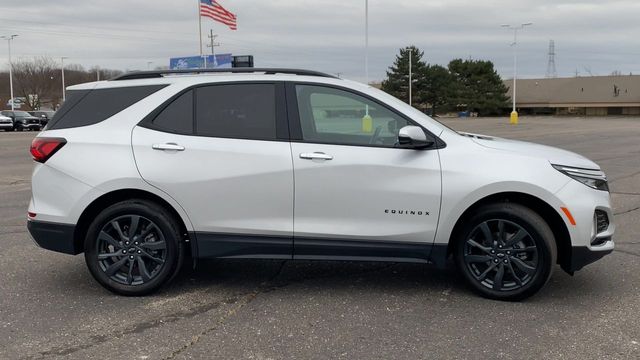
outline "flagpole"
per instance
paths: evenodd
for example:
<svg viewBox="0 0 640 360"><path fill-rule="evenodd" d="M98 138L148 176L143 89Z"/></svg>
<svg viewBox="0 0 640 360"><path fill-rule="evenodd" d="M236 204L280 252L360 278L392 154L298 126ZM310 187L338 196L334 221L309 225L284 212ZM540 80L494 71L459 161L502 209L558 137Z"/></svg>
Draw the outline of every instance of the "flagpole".
<svg viewBox="0 0 640 360"><path fill-rule="evenodd" d="M200 0L197 0L198 11L199 29L199 45L200 55L202 58L203 54L203 50L202 33L202 19L200 7Z"/></svg>

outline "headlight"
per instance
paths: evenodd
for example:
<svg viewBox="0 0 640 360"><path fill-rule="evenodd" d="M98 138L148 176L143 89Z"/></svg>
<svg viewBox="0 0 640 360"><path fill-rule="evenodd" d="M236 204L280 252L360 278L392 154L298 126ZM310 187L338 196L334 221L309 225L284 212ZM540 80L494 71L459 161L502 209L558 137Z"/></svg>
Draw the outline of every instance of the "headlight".
<svg viewBox="0 0 640 360"><path fill-rule="evenodd" d="M609 191L609 188L606 175L600 170L586 169L567 166L561 165L552 165L555 169L572 178L594 189L605 191Z"/></svg>

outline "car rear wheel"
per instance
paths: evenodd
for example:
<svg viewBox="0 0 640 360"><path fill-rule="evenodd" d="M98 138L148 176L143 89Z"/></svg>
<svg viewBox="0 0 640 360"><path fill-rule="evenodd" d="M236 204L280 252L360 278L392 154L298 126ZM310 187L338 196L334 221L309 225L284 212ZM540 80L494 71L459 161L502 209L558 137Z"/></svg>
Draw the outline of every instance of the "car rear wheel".
<svg viewBox="0 0 640 360"><path fill-rule="evenodd" d="M107 208L98 215L89 227L85 241L85 260L92 275L102 286L115 293L130 296L139 296L151 293L168 283L180 269L184 254L179 225L172 215L159 205L145 200L131 200L115 204Z"/></svg>
<svg viewBox="0 0 640 360"><path fill-rule="evenodd" d="M522 205L510 203L500 203L482 206L467 220L456 234L455 243L455 258L458 268L472 288L484 297L500 300L517 301L531 296L540 290L550 279L557 256L557 251L553 233L546 222L535 212Z"/></svg>

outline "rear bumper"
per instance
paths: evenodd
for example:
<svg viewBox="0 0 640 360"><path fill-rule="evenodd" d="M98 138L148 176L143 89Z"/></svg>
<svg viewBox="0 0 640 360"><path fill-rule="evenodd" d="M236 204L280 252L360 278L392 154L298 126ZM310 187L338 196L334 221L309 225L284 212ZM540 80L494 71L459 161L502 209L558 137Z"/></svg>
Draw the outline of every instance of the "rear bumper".
<svg viewBox="0 0 640 360"><path fill-rule="evenodd" d="M45 249L53 251L72 255L76 255L82 252L81 248L75 244L74 237L75 225L28 220L27 226L29 233L38 246Z"/></svg>

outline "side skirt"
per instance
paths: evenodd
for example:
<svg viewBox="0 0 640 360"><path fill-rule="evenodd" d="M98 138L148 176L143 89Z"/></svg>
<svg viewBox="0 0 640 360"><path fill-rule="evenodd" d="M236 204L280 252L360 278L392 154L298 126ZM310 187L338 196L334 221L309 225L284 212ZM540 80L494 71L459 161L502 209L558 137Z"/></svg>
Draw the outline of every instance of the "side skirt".
<svg viewBox="0 0 640 360"><path fill-rule="evenodd" d="M433 264L439 267L445 267L447 254L447 246L442 244L434 244L399 242L333 239L301 238L239 234L227 234L196 232L189 235L195 243L197 258L274 259L299 260L348 261L400 262Z"/></svg>

